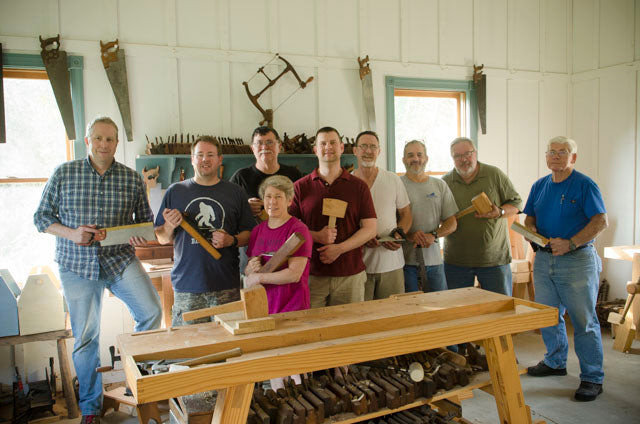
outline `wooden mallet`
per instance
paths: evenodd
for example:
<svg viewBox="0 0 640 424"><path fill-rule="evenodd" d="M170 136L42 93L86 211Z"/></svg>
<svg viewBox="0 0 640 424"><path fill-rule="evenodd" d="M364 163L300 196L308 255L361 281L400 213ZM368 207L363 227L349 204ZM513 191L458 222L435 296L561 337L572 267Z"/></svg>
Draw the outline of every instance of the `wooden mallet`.
<svg viewBox="0 0 640 424"><path fill-rule="evenodd" d="M489 212L493 209L493 204L486 194L482 191L481 193L473 197L471 201L472 205L462 210L455 214L456 219L459 219L464 216L474 212L478 212L480 214L485 214Z"/></svg>
<svg viewBox="0 0 640 424"><path fill-rule="evenodd" d="M328 198L324 198L323 203L322 214L329 217L328 228L336 228L336 218L344 218L346 211L347 206L347 202L338 199Z"/></svg>
<svg viewBox="0 0 640 424"><path fill-rule="evenodd" d="M269 315L267 298L265 288L259 284L246 289L241 290L241 300L213 307L196 310L183 313L183 320L188 321L209 316L218 315L231 312L243 311L245 319L263 318ZM261 273L274 272L306 241L301 234L296 232L289 237L285 242L274 254L269 261L262 266L257 272Z"/></svg>

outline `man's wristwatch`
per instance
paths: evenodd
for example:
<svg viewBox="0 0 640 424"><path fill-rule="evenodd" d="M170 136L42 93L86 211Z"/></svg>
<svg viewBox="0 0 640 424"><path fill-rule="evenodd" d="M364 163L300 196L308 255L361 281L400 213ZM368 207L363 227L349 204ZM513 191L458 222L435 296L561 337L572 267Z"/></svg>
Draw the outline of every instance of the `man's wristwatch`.
<svg viewBox="0 0 640 424"><path fill-rule="evenodd" d="M438 236L437 231L433 231L429 234L432 234L434 237L434 243L438 241Z"/></svg>
<svg viewBox="0 0 640 424"><path fill-rule="evenodd" d="M576 250L577 248L577 247L571 238L569 240L569 250L572 251Z"/></svg>
<svg viewBox="0 0 640 424"><path fill-rule="evenodd" d="M234 248L238 246L238 239L236 235L232 235L233 241L231 247L235 247Z"/></svg>
<svg viewBox="0 0 640 424"><path fill-rule="evenodd" d="M506 212L502 207L498 207L498 208L500 211L500 216L497 218L500 218L504 217L504 216Z"/></svg>

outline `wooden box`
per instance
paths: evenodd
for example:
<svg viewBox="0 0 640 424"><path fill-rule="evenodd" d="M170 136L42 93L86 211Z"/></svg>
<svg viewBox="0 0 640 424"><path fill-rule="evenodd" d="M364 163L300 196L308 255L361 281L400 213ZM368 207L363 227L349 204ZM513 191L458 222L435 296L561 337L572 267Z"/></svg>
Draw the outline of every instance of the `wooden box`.
<svg viewBox="0 0 640 424"><path fill-rule="evenodd" d="M36 275L30 275L18 300L18 311L20 331L20 335L26 335L65 329L65 315L63 297L49 277L45 274L40 274Z"/></svg>

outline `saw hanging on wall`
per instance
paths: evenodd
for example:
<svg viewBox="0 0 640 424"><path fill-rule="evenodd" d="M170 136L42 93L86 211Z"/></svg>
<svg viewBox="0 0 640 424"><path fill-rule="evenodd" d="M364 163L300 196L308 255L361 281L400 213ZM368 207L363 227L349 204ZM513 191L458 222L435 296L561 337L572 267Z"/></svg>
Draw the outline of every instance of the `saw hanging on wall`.
<svg viewBox="0 0 640 424"><path fill-rule="evenodd" d="M476 88L477 94L476 98L478 111L482 134L486 134L486 75L483 74L482 69L484 68L484 64L478 66L474 66L474 70L473 81Z"/></svg>
<svg viewBox="0 0 640 424"><path fill-rule="evenodd" d="M376 131L376 121L374 103L374 99L372 81L371 71L369 63L369 57L368 55L362 59L358 56L359 69L359 73L362 85L362 90L368 126L370 131Z"/></svg>
<svg viewBox="0 0 640 424"><path fill-rule="evenodd" d="M119 48L119 43L117 38L115 41L104 43L100 40L101 57L107 76L115 96L122 119L126 135L128 141L133 141L132 130L130 104L129 99L126 67L124 50Z"/></svg>
<svg viewBox="0 0 640 424"><path fill-rule="evenodd" d="M72 100L71 96L70 77L67 62L67 55L65 51L60 50L60 34L55 37L44 39L39 35L40 44L42 49L41 56L58 105L65 128L67 136L71 141L76 139Z"/></svg>
<svg viewBox="0 0 640 424"><path fill-rule="evenodd" d="M2 43L0 43L0 143L6 143L6 139L5 118L4 109L3 86L3 62L2 47Z"/></svg>
<svg viewBox="0 0 640 424"><path fill-rule="evenodd" d="M258 123L261 125L266 125L273 128L273 113L300 89L304 89L314 78L313 76L309 77L306 81L303 81L291 64L285 59L276 53L272 59L264 65L260 67L256 73L247 81L242 82L251 103L259 110L263 117L263 120ZM258 100L262 94L270 88L282 77L287 73L291 73L296 79L298 81L299 87L295 90L276 107L273 109L265 109L259 104ZM265 73L264 68L276 59L280 59L286 66L282 72L272 79ZM252 94L247 84L258 74L262 74L268 81L267 85L256 94Z"/></svg>

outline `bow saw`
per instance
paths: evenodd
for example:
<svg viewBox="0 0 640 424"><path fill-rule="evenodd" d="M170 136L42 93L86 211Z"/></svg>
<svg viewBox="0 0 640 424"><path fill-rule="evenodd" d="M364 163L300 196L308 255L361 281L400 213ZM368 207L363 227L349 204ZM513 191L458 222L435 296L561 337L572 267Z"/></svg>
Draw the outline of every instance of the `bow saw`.
<svg viewBox="0 0 640 424"><path fill-rule="evenodd" d="M257 72L247 81L242 82L245 88L247 94L251 102L261 113L264 119L258 124L273 127L273 113L293 95L300 89L304 89L314 78L313 76L310 77L304 82L290 63L278 54L277 54L268 62L259 68ZM291 72L298 82L300 86L285 99L274 109L265 109L259 104L258 100L262 94L275 84L275 82L289 72ZM272 79L264 72L264 68L276 59L280 59L286 65L284 70L282 72ZM257 74L262 74L268 81L267 85L254 96L249 89L248 84Z"/></svg>

